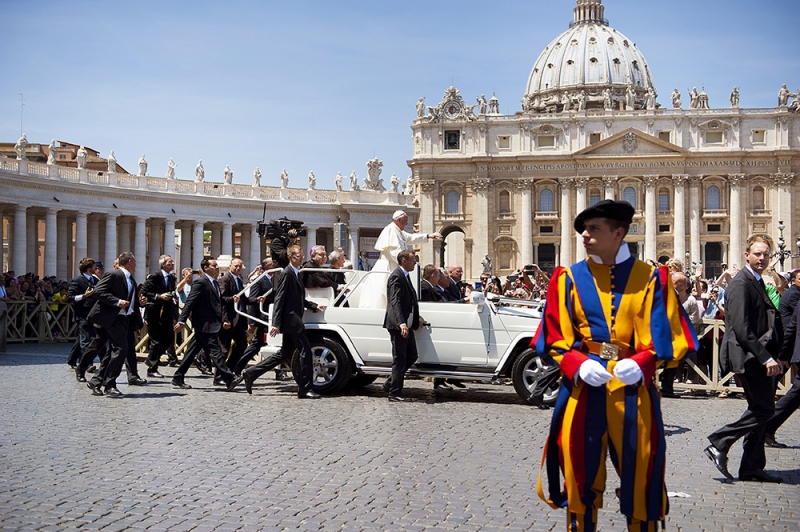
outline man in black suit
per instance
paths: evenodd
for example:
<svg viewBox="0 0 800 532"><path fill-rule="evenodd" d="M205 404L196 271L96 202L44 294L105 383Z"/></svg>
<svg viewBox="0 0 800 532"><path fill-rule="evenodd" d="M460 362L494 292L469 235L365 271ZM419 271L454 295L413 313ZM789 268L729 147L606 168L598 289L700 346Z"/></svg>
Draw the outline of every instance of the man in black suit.
<svg viewBox="0 0 800 532"><path fill-rule="evenodd" d="M428 264L423 268L422 275L422 279L420 283L420 300L427 302L439 302L443 301L443 296L438 287L439 276L440 274L438 267L432 264Z"/></svg>
<svg viewBox="0 0 800 532"><path fill-rule="evenodd" d="M95 300L92 296L96 280L93 276L95 269L95 262L92 258L84 257L79 261L79 275L69 281L67 301L73 304L74 321L78 324L78 337L70 353L67 363L76 370L76 377L79 382L86 382L84 375L78 371L81 356L87 349L91 340L95 336L94 327L87 322L87 317Z"/></svg>
<svg viewBox="0 0 800 532"><path fill-rule="evenodd" d="M464 301L465 297L461 291L461 287L463 274L463 267L459 265L453 265L449 267L449 284L446 289L448 292L452 301Z"/></svg>
<svg viewBox="0 0 800 532"><path fill-rule="evenodd" d="M734 479L727 469L728 451L739 438L744 437L744 450L739 469L739 477L741 481L780 482L780 478L766 473L765 438L766 425L774 413L774 377L780 373L782 366L776 359L782 338L780 318L766 291L761 275L768 265L771 246L771 237L756 234L749 238L744 256L747 264L730 282L726 290L726 328L720 352L720 360L724 373L731 371L740 376L749 407L738 421L722 427L708 437L711 443L705 450L705 454L709 457L720 472L730 480Z"/></svg>
<svg viewBox="0 0 800 532"><path fill-rule="evenodd" d="M121 393L116 387L116 378L120 375L122 367L135 346L129 344L129 329L132 315L139 313L139 304L136 292L137 285L133 275L136 269L136 259L131 252L123 252L118 259L119 268L112 271L103 277L95 288L96 301L88 315L87 320L97 327L97 334L82 357L80 366L85 367L85 360L92 361L108 341L110 347L109 352L101 361L100 368L87 384L94 395L101 396L105 394L111 397L122 397Z"/></svg>
<svg viewBox="0 0 800 532"><path fill-rule="evenodd" d="M215 258L204 258L201 262L201 268L203 275L197 276L192 283L189 295L175 327L175 332L181 331L191 313L191 318L194 329L195 338L200 349L208 352L217 370L217 376L227 385L228 390L232 390L235 382L234 376L225 363L225 357L221 348L218 336L222 326L221 316L223 300L217 278L220 271ZM193 362L198 350L186 354L173 377L171 384L178 388L190 390L191 386L185 383L184 378L186 373Z"/></svg>
<svg viewBox="0 0 800 532"><path fill-rule="evenodd" d="M175 338L175 333L174 329L178 318L178 309L175 277L173 273L175 264L171 256L163 254L159 259L160 270L146 277L142 290L142 294L146 299L145 319L148 325L149 341L149 352L145 363L148 368L147 376L153 378L163 378L158 369L162 355L168 352L169 348L174 346Z"/></svg>
<svg viewBox="0 0 800 532"><path fill-rule="evenodd" d="M791 389L775 404L775 413L767 423L765 441L767 446L777 448L786 448L786 445L777 441L774 436L780 427L800 406L800 372L798 372L793 380ZM790 364L800 365L800 311L796 309L784 329L784 338L779 355L779 359Z"/></svg>
<svg viewBox="0 0 800 532"><path fill-rule="evenodd" d="M789 279L790 284L789 288L785 291L781 297L779 307L779 312L781 317L782 323L785 327L791 322L792 316L800 301L800 268L791 272Z"/></svg>
<svg viewBox="0 0 800 532"><path fill-rule="evenodd" d="M226 364L230 369L236 368L247 346L247 320L236 311L238 306L241 311L245 310L245 301L239 300L239 302L234 301L234 296L244 289L244 283L242 279L243 261L239 258L233 258L230 264L229 271L223 275L220 285L223 300L222 313L222 327L219 336L224 354L228 355ZM231 350L232 343L234 344Z"/></svg>
<svg viewBox="0 0 800 532"><path fill-rule="evenodd" d="M317 245L312 247L310 260L303 264L303 268L300 274L301 280L306 288L323 288L332 287L335 294L338 290L338 284L328 272L313 271L306 271L306 268L317 269L323 268L328 261L327 253L325 247L320 245Z"/></svg>
<svg viewBox="0 0 800 532"><path fill-rule="evenodd" d="M387 284L387 305L383 327L387 329L391 337L393 362L391 375L386 381L383 386L388 393L389 401L405 402L412 400L402 395L405 372L417 361L418 356L414 333L422 324L423 320L419 315L419 308L416 293L411 283L408 272L413 271L416 263L416 258L411 250L403 250L398 253L397 259L399 266L389 276Z"/></svg>
<svg viewBox="0 0 800 532"><path fill-rule="evenodd" d="M275 300L273 309L272 324L269 334L272 338L279 334L283 334L283 344L281 350L263 360L256 365L243 371L236 383L244 381L248 392L251 393L252 383L257 377L279 365L284 357L291 358L295 350L300 350L299 369L293 375L298 385L298 399L316 399L321 397L312 390L313 367L311 347L305 332L303 319L304 309L308 308L315 312L327 308L306 299L305 288L299 278L303 257L302 249L296 245L290 245L287 250L289 263L275 280Z"/></svg>

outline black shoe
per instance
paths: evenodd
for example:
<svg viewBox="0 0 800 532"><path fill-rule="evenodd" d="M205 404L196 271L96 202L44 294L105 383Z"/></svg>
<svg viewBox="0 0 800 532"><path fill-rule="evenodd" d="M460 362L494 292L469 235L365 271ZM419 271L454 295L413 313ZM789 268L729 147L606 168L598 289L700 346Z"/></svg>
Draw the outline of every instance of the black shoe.
<svg viewBox="0 0 800 532"><path fill-rule="evenodd" d="M74 370L77 370L78 366L79 365L75 364L69 362L67 363L70 368Z"/></svg>
<svg viewBox="0 0 800 532"><path fill-rule="evenodd" d="M387 379L383 384L382 386L384 391L388 393L390 391L391 387L391 380L389 379Z"/></svg>
<svg viewBox="0 0 800 532"><path fill-rule="evenodd" d="M201 374L205 376L209 376L213 375L213 372L207 368L200 366L202 367L197 367L198 371L200 371Z"/></svg>
<svg viewBox="0 0 800 532"><path fill-rule="evenodd" d="M763 470L759 470L755 471L747 472L739 471L739 481L752 481L770 483L782 483L782 479L778 477L769 474Z"/></svg>
<svg viewBox="0 0 800 532"><path fill-rule="evenodd" d="M160 373L157 368L155 369L148 369L147 372L147 376L151 378L165 378L163 374L160 374Z"/></svg>
<svg viewBox="0 0 800 532"><path fill-rule="evenodd" d="M93 365L87 369L86 372L89 373L95 373L97 370L96 366Z"/></svg>
<svg viewBox="0 0 800 532"><path fill-rule="evenodd" d="M116 398L122 397L124 395L115 387L109 387L111 388L106 388L105 393L106 396Z"/></svg>
<svg viewBox="0 0 800 532"><path fill-rule="evenodd" d="M287 381L292 379L292 377L290 377L286 371L281 370L276 372L275 379L277 381Z"/></svg>
<svg viewBox="0 0 800 532"><path fill-rule="evenodd" d="M97 386L90 381L88 382L87 383L87 387L92 391L92 395L97 396L103 396L104 394L101 389L100 386Z"/></svg>
<svg viewBox="0 0 800 532"><path fill-rule="evenodd" d="M454 387L463 389L467 387L461 382L462 381L452 379L448 379L446 382Z"/></svg>
<svg viewBox="0 0 800 532"><path fill-rule="evenodd" d="M322 396L312 391L309 391L303 394L298 394L298 398L301 399L318 399Z"/></svg>
<svg viewBox="0 0 800 532"><path fill-rule="evenodd" d="M680 398L681 396L682 395L672 392L665 392L663 390L661 394L662 398Z"/></svg>
<svg viewBox="0 0 800 532"><path fill-rule="evenodd" d="M712 444L707 447L704 452L713 463L718 470L729 480L733 481L734 479L727 467L728 459L727 453L719 450Z"/></svg>
<svg viewBox="0 0 800 532"><path fill-rule="evenodd" d="M765 440L765 446L773 448L786 448L789 446L777 441L773 435L766 435Z"/></svg>
<svg viewBox="0 0 800 532"><path fill-rule="evenodd" d="M147 380L143 379L137 375L130 379L129 378L128 384L134 386L143 386L147 384Z"/></svg>
<svg viewBox="0 0 800 532"><path fill-rule="evenodd" d="M82 383L88 382L84 375L81 374L78 367L75 367L75 373L77 382Z"/></svg>
<svg viewBox="0 0 800 532"><path fill-rule="evenodd" d="M179 365L178 359L176 358L171 358L173 359L169 359L168 364L169 367L178 367Z"/></svg>
<svg viewBox="0 0 800 532"><path fill-rule="evenodd" d="M398 395L389 395L388 398L389 402L412 402L412 399L404 396Z"/></svg>
<svg viewBox="0 0 800 532"><path fill-rule="evenodd" d="M236 386L242 382L246 383L245 384L245 388L248 394L252 395L252 388L253 380L248 377L244 372L235 380Z"/></svg>
<svg viewBox="0 0 800 532"><path fill-rule="evenodd" d="M226 384L227 391L233 391L237 385L242 381L238 380L240 379L234 378Z"/></svg>
<svg viewBox="0 0 800 532"><path fill-rule="evenodd" d="M182 379L178 380L173 378L171 382L171 385L176 388L183 389L191 389L192 387L184 382Z"/></svg>
<svg viewBox="0 0 800 532"><path fill-rule="evenodd" d="M449 386L443 381L441 382L435 382L433 386L434 390L449 390L453 389Z"/></svg>
<svg viewBox="0 0 800 532"><path fill-rule="evenodd" d="M213 385L218 386L227 386L227 384L219 377L215 377L213 383Z"/></svg>

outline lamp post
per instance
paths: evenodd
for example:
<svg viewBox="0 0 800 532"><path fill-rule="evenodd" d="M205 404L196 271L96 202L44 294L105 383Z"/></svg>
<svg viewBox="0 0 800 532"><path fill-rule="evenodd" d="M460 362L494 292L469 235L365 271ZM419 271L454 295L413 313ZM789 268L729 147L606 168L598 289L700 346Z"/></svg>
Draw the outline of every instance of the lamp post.
<svg viewBox="0 0 800 532"><path fill-rule="evenodd" d="M772 256L777 256L779 260L781 272L785 271L784 268L784 262L786 258L795 258L800 257L800 236L795 244L798 248L798 253L792 254L790 250L786 250L786 243L783 234L785 226L782 220L779 220L778 225L779 233L778 246L779 250Z"/></svg>

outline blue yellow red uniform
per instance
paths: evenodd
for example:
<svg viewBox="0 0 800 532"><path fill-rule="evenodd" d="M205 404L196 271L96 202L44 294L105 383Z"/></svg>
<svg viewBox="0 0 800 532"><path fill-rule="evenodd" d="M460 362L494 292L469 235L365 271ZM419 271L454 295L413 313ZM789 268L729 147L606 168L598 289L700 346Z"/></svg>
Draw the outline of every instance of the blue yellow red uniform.
<svg viewBox="0 0 800 532"><path fill-rule="evenodd" d="M552 276L541 323L531 346L542 356L558 365L564 374L545 449L538 484L538 495L554 508L567 508L567 530L594 530L606 482L605 453L610 449L612 462L621 480L619 492L620 510L627 518L630 530L654 530L669 510L665 483L665 437L660 408L660 398L653 382L657 367L680 359L697 348L696 335L678 299L666 267L654 267L631 256L624 241L614 265L599 264L591 257L568 268L557 267ZM630 358L636 362L644 374L643 385L626 386L615 377L603 386L590 386L577 378L578 367L589 358L599 361L612 375L616 360L600 357L599 344L611 344L619 348L618 359Z"/></svg>

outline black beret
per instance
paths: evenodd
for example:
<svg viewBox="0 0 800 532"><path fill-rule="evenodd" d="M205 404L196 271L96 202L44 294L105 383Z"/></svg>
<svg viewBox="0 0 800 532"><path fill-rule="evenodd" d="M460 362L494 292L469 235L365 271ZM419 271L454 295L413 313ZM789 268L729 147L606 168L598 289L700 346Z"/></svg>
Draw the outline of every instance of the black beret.
<svg viewBox="0 0 800 532"><path fill-rule="evenodd" d="M102 261L95 261L95 266L100 269L104 269L104 266Z"/></svg>
<svg viewBox="0 0 800 532"><path fill-rule="evenodd" d="M584 231L586 220L596 218L606 218L621 221L631 224L634 213L634 207L629 203L625 201L603 200L579 213L574 222L574 228L579 234Z"/></svg>

